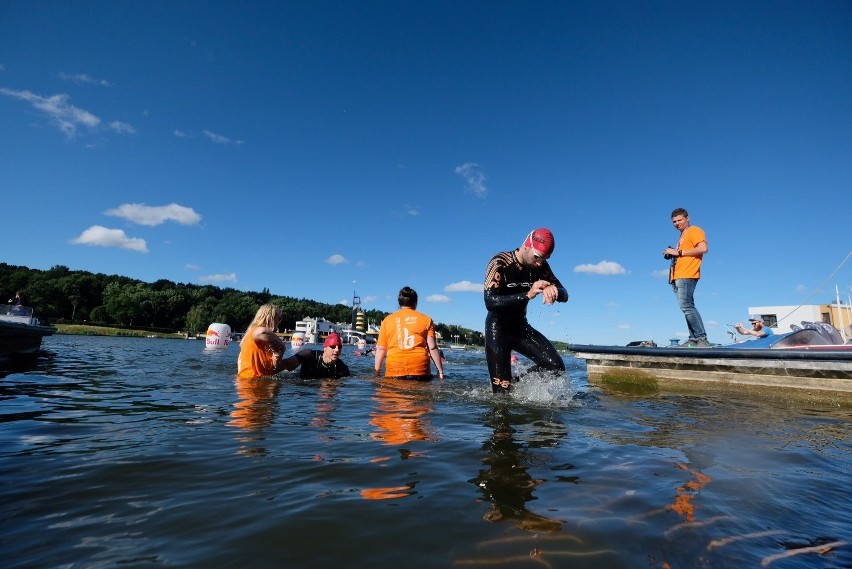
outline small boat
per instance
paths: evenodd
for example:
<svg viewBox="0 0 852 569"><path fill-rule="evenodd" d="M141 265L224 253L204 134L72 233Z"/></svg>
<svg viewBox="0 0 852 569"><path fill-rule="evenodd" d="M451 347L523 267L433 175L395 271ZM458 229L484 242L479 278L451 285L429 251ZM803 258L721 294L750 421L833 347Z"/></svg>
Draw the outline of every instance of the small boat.
<svg viewBox="0 0 852 569"><path fill-rule="evenodd" d="M33 308L21 305L0 305L0 357L5 357L24 354L34 354L40 350L42 338L56 333L56 328L41 324L37 318L33 317Z"/></svg>
<svg viewBox="0 0 852 569"><path fill-rule="evenodd" d="M590 380L625 380L652 385L685 385L709 388L755 386L852 395L852 344L838 342L839 334L836 338L819 324L803 323L804 327L791 332L728 345L705 348L626 346L610 346L570 344L569 348L577 358L585 360Z"/></svg>

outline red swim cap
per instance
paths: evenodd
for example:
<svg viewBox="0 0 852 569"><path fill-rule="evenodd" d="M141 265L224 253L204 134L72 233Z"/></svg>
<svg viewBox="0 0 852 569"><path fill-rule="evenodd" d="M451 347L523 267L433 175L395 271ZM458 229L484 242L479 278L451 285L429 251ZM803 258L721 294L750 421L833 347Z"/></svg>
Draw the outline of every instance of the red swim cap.
<svg viewBox="0 0 852 569"><path fill-rule="evenodd" d="M336 346L341 345L342 347L342 341L340 335L332 331L326 338L324 342L324 347Z"/></svg>
<svg viewBox="0 0 852 569"><path fill-rule="evenodd" d="M531 232L526 238L523 244L524 247L531 247L537 251L543 256L547 258L551 255L555 247L555 241L553 235L549 229L545 228L538 228Z"/></svg>

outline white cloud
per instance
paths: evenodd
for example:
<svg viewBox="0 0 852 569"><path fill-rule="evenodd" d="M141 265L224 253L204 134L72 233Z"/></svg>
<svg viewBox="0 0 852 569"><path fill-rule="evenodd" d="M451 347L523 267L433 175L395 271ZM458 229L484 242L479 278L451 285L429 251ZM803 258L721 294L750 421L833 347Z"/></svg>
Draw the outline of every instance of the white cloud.
<svg viewBox="0 0 852 569"><path fill-rule="evenodd" d="M348 262L346 258L342 255L338 254L334 254L327 258L325 262L331 265L338 265L343 264Z"/></svg>
<svg viewBox="0 0 852 569"><path fill-rule="evenodd" d="M424 299L428 302L437 303L450 303L453 301L445 295L433 294L428 296Z"/></svg>
<svg viewBox="0 0 852 569"><path fill-rule="evenodd" d="M616 326L620 329L630 329L631 327L629 324L623 323Z"/></svg>
<svg viewBox="0 0 852 569"><path fill-rule="evenodd" d="M187 132L176 129L173 134L177 137L182 138L192 138L192 137L191 133L187 133Z"/></svg>
<svg viewBox="0 0 852 569"><path fill-rule="evenodd" d="M81 235L71 241L71 243L92 246L111 247L115 247L144 253L148 252L145 240L140 238L131 238L127 237L123 230L106 228L101 226L95 225L83 231Z"/></svg>
<svg viewBox="0 0 852 569"><path fill-rule="evenodd" d="M227 273L225 274L213 274L199 277L197 280L202 283L208 283L237 282L237 277L235 273Z"/></svg>
<svg viewBox="0 0 852 569"><path fill-rule="evenodd" d="M206 129L202 131L204 135L208 137L211 141L217 144L235 144L239 145L244 143L240 140L232 140L222 135L214 133Z"/></svg>
<svg viewBox="0 0 852 569"><path fill-rule="evenodd" d="M602 275L613 275L624 274L627 272L619 263L604 260L595 265L589 264L582 264L575 267L573 272L582 273L586 273Z"/></svg>
<svg viewBox="0 0 852 569"><path fill-rule="evenodd" d="M365 296L362 301L362 303L371 303L376 301L378 297L374 296L370 295L371 296Z"/></svg>
<svg viewBox="0 0 852 569"><path fill-rule="evenodd" d="M406 210L406 214L410 216L415 217L419 216L419 206L409 206L405 205Z"/></svg>
<svg viewBox="0 0 852 569"><path fill-rule="evenodd" d="M149 226L156 226L168 221L174 221L183 225L193 225L199 223L202 217L190 208L173 203L166 206L148 206L144 204L123 204L116 208L105 211L105 215L123 218L135 224Z"/></svg>
<svg viewBox="0 0 852 569"><path fill-rule="evenodd" d="M652 272L652 276L654 277L663 278L668 278L669 276L669 270L664 270L660 269L662 270L657 270Z"/></svg>
<svg viewBox="0 0 852 569"><path fill-rule="evenodd" d="M89 84L110 87L111 83L105 80L96 80L86 74L72 74L60 73L59 75L62 80L72 82L79 85L85 84Z"/></svg>
<svg viewBox="0 0 852 569"><path fill-rule="evenodd" d="M347 306L348 308L349 304L349 300L347 299L343 299L338 302L339 305Z"/></svg>
<svg viewBox="0 0 852 569"><path fill-rule="evenodd" d="M21 91L16 91L5 88L0 88L0 93L26 102L46 115L52 123L70 138L74 137L78 127L82 126L94 129L100 125L101 119L91 113L70 104L70 97L65 94L61 94L45 97L37 95L27 90Z"/></svg>
<svg viewBox="0 0 852 569"><path fill-rule="evenodd" d="M220 144L227 144L231 140L226 137L212 132L207 130L203 130L203 132L209 139L215 143Z"/></svg>
<svg viewBox="0 0 852 569"><path fill-rule="evenodd" d="M113 121L109 123L109 128L116 132L121 133L125 133L134 134L138 131L131 125L127 123L119 121Z"/></svg>
<svg viewBox="0 0 852 569"><path fill-rule="evenodd" d="M801 284L800 284L795 287L794 291L798 293L803 293L808 291L808 289L805 285Z"/></svg>
<svg viewBox="0 0 852 569"><path fill-rule="evenodd" d="M189 263L188 262L185 266L186 269L195 271L200 270L201 267L195 264Z"/></svg>
<svg viewBox="0 0 852 569"><path fill-rule="evenodd" d="M484 183L486 177L480 166L475 163L466 163L455 168L453 171L463 177L467 185L467 190L473 193L476 197L483 198L486 196L488 191Z"/></svg>
<svg viewBox="0 0 852 569"><path fill-rule="evenodd" d="M465 280L447 285L444 289L445 292L483 292L485 286L481 283L475 283Z"/></svg>

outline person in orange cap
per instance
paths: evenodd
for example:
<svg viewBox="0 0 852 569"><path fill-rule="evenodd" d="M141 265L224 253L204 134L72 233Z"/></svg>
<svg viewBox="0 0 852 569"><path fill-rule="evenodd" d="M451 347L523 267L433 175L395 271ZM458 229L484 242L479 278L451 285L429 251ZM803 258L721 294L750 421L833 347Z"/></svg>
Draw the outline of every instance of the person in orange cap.
<svg viewBox="0 0 852 569"><path fill-rule="evenodd" d="M541 294L544 303L549 305L555 302L567 302L569 294L551 270L548 260L555 247L555 241L550 229L540 228L530 232L519 248L494 255L487 266L484 287L484 298L487 311L485 330L486 359L493 392L510 392L512 377L511 356L513 350L531 359L536 365L528 371L564 371L565 367L562 358L549 340L531 326L527 320L526 311L529 301Z"/></svg>

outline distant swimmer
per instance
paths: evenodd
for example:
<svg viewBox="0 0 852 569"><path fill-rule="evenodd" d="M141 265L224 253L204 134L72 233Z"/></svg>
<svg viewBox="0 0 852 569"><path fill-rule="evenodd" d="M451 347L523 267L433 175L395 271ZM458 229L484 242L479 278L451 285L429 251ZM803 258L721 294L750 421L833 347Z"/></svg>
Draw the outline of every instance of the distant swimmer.
<svg viewBox="0 0 852 569"><path fill-rule="evenodd" d="M485 330L486 359L493 392L510 392L512 379L512 349L532 360L536 365L528 371L565 371L564 362L552 343L528 323L526 315L528 302L541 293L544 304L550 305L556 302L567 302L569 294L553 273L547 260L555 249L555 239L547 228L539 228L529 233L521 246L513 251L501 252L492 257L487 267L484 288L484 298L487 311Z"/></svg>
<svg viewBox="0 0 852 569"><path fill-rule="evenodd" d="M357 347L353 354L356 356L366 356L374 352L374 347L366 348L367 343L364 339L359 339L357 343Z"/></svg>

